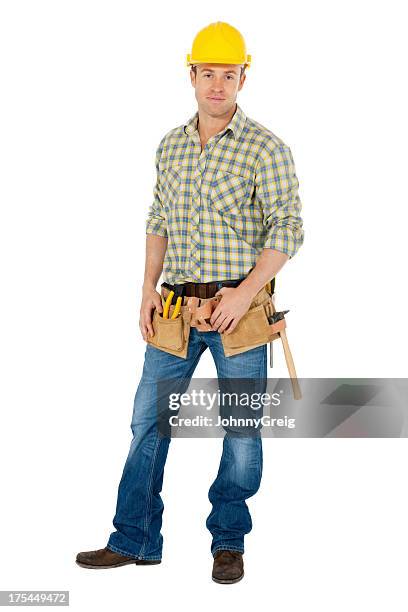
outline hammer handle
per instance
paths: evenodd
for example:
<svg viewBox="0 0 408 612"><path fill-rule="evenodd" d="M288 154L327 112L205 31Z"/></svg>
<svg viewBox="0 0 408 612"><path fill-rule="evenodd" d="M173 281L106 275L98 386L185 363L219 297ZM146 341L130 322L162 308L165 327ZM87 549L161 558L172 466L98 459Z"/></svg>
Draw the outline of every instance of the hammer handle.
<svg viewBox="0 0 408 612"><path fill-rule="evenodd" d="M294 399L301 399L302 396L296 372L291 352L289 346L287 338L285 328L279 332L282 342L286 361L291 380L292 387L294 396Z"/></svg>

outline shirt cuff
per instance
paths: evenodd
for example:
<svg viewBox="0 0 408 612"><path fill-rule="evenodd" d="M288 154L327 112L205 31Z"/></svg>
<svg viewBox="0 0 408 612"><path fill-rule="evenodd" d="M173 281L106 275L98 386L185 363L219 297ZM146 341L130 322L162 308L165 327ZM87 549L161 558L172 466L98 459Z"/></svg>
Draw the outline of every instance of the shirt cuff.
<svg viewBox="0 0 408 612"><path fill-rule="evenodd" d="M146 234L152 234L159 235L163 237L168 237L167 229L165 224L164 224L162 220L152 219L150 219L146 224Z"/></svg>
<svg viewBox="0 0 408 612"><path fill-rule="evenodd" d="M265 241L264 248L270 248L286 254L291 258L294 256L302 245L304 240L304 231L301 229L293 230L289 228L274 228L270 233Z"/></svg>

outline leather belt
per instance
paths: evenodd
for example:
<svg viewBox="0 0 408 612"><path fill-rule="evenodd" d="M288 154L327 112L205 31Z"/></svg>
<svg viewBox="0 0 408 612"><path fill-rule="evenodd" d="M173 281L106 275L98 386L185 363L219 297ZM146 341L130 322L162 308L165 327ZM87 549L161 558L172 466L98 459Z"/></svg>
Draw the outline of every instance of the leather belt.
<svg viewBox="0 0 408 612"><path fill-rule="evenodd" d="M215 281L204 283L199 283L189 282L181 284L176 284L172 285L166 282L162 282L161 286L174 291L176 295L182 295L188 297L197 297L202 299L206 299L214 297L218 290L224 287L237 287L246 277L236 280Z"/></svg>

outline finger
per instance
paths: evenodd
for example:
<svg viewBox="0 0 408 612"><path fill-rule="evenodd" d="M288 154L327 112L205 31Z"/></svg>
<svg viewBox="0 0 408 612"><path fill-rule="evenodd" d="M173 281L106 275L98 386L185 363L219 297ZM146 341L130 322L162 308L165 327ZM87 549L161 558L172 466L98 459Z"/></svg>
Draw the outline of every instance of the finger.
<svg viewBox="0 0 408 612"><path fill-rule="evenodd" d="M139 324L140 331L144 340L146 341L147 340L145 328L142 324Z"/></svg>
<svg viewBox="0 0 408 612"><path fill-rule="evenodd" d="M219 319L221 313L218 314L220 315L214 316L214 312L213 314L210 318L210 325L211 325L213 330L216 330L221 322Z"/></svg>
<svg viewBox="0 0 408 612"><path fill-rule="evenodd" d="M210 322L212 325L216 322L220 323L223 317L227 316L221 309L219 304L214 310L210 318ZM221 317L221 318L219 321L218 319Z"/></svg>
<svg viewBox="0 0 408 612"><path fill-rule="evenodd" d="M231 316L225 319L222 324L218 329L219 333L223 333L229 325L233 319L233 317Z"/></svg>
<svg viewBox="0 0 408 612"><path fill-rule="evenodd" d="M144 317L143 321L144 333L147 339L148 336L151 337L154 335L154 332L152 324L151 313L149 313L149 315Z"/></svg>
<svg viewBox="0 0 408 612"><path fill-rule="evenodd" d="M237 324L237 323L234 319L231 324L228 328L224 333L228 335L229 334L234 330Z"/></svg>
<svg viewBox="0 0 408 612"><path fill-rule="evenodd" d="M222 313L220 315L212 326L215 331L218 331L219 327L222 325L225 320L229 315Z"/></svg>
<svg viewBox="0 0 408 612"><path fill-rule="evenodd" d="M153 328L151 324L147 324L147 331L150 337L154 336L154 332Z"/></svg>
<svg viewBox="0 0 408 612"><path fill-rule="evenodd" d="M148 341L147 340L149 336L151 336L150 337L154 335L154 333L151 322L149 318L144 317L141 321L140 324L141 333L142 333L144 340Z"/></svg>
<svg viewBox="0 0 408 612"><path fill-rule="evenodd" d="M220 308L218 304L215 309L213 311L210 318L210 324L212 325L218 316L220 312Z"/></svg>

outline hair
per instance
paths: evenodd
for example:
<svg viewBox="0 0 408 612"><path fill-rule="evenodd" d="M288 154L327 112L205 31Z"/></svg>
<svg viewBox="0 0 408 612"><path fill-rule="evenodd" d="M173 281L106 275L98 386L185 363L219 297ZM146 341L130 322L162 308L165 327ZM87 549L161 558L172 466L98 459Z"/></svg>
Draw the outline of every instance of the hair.
<svg viewBox="0 0 408 612"><path fill-rule="evenodd" d="M194 73L197 78L197 65L191 65L191 69ZM241 78L245 71L246 66L244 65L245 66L241 66L241 72L239 76Z"/></svg>

